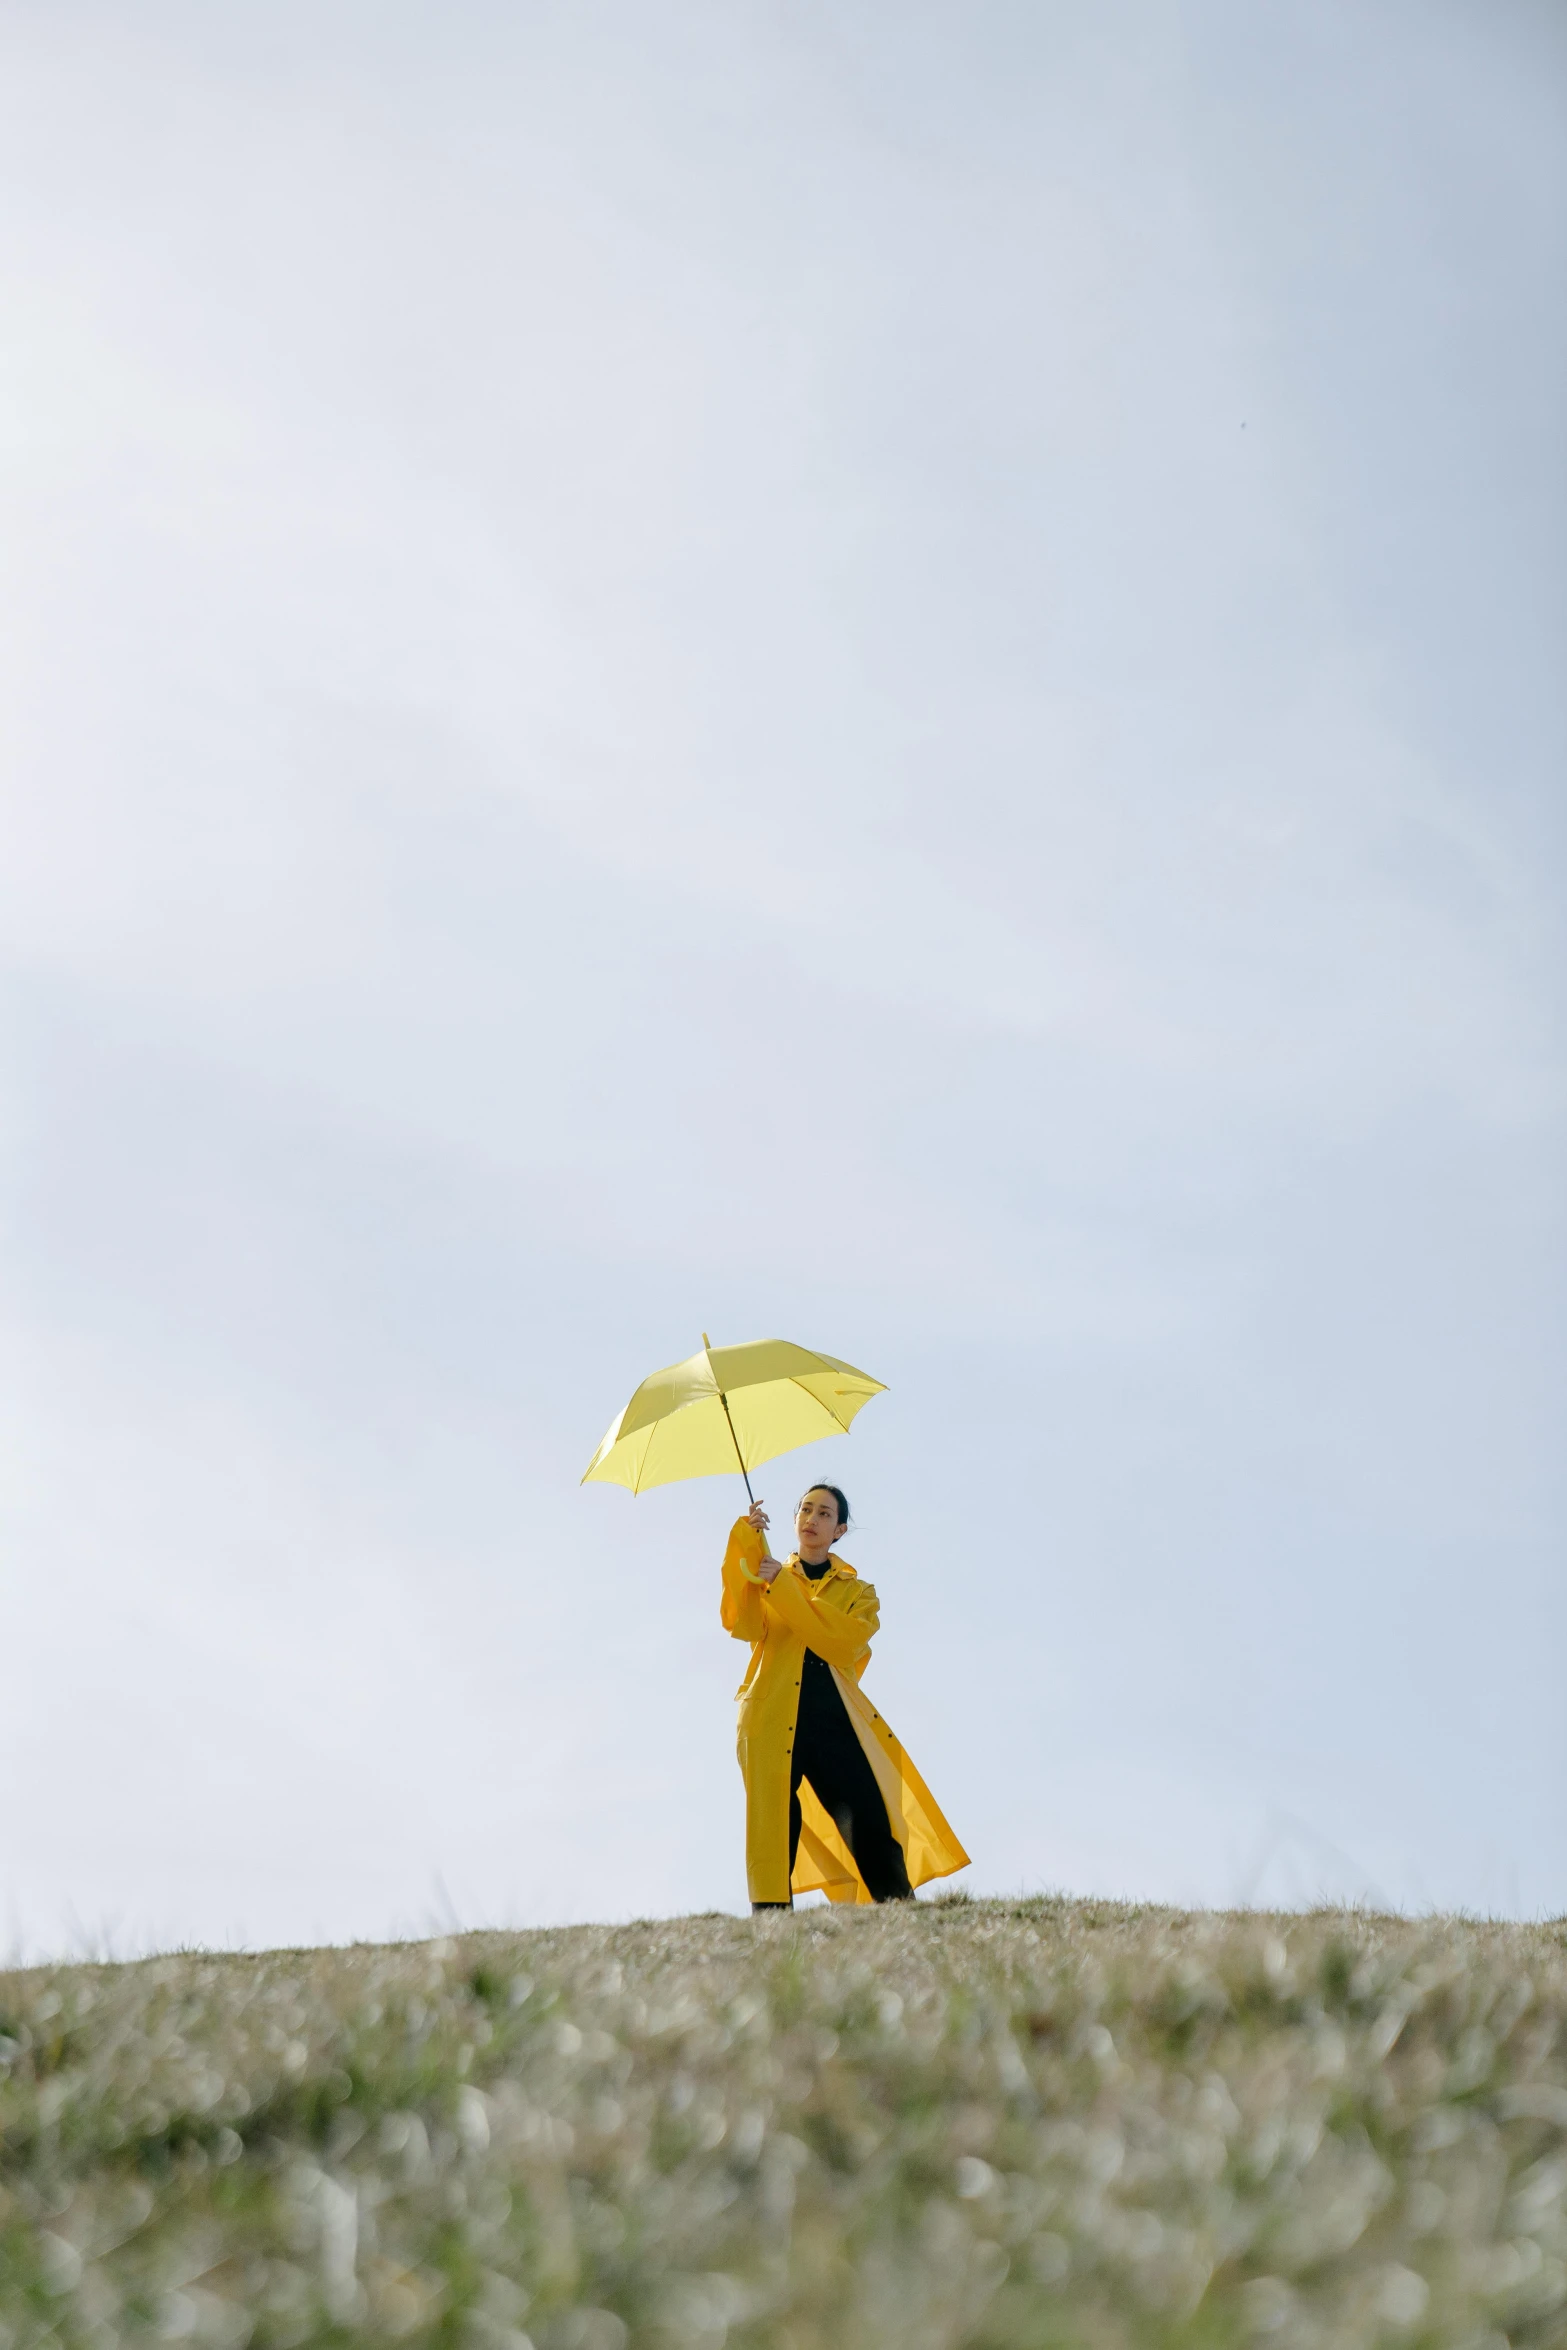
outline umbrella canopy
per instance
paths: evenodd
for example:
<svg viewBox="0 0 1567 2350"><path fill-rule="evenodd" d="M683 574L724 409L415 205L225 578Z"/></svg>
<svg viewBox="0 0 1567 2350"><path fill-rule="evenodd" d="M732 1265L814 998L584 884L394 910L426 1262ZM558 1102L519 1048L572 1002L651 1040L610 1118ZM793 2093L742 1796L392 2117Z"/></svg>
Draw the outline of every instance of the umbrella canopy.
<svg viewBox="0 0 1567 2350"><path fill-rule="evenodd" d="M859 1409L885 1386L851 1365L782 1340L763 1340L733 1347L712 1348L705 1337L702 1352L645 1378L606 1434L582 1480L613 1482L636 1492L663 1483L751 1469L784 1452L823 1437L845 1433Z"/></svg>

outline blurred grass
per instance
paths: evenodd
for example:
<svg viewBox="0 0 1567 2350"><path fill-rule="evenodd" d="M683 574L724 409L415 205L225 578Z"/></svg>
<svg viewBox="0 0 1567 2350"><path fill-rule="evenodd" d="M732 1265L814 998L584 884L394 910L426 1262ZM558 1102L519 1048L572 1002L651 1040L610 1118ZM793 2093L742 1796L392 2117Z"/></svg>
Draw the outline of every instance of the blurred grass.
<svg viewBox="0 0 1567 2350"><path fill-rule="evenodd" d="M1543 2350L1567 2344L1567 1928L1346 1915L1223 1917L1050 1899L981 1903L960 1897L868 1912L809 1911L753 1923L723 1916L368 1948L25 1969L0 1976L0 2349L156 2340L260 2349L395 2342L527 2350L1097 2350L1101 2344L1208 2350L1248 2344Z"/></svg>

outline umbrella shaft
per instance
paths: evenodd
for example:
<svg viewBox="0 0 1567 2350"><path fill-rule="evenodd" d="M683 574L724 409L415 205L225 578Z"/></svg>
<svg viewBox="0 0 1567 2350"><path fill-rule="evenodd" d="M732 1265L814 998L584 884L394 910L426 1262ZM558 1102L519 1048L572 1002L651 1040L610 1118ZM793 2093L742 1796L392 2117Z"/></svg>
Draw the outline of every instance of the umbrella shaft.
<svg viewBox="0 0 1567 2350"><path fill-rule="evenodd" d="M749 1476L734 1426L726 1395L720 1389L719 1396L730 1431L736 1454L751 1506L755 1508L755 1498L749 1483Z"/></svg>

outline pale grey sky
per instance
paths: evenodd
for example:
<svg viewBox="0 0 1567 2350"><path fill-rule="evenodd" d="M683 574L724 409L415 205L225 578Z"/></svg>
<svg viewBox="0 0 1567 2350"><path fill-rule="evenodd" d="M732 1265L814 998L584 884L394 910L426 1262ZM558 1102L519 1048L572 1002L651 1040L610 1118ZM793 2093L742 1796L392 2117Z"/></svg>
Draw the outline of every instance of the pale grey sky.
<svg viewBox="0 0 1567 2350"><path fill-rule="evenodd" d="M3 1183L6 1932L21 1945L292 1939L743 1905L731 1697L744 1657L716 1626L716 1567L738 1480L630 1497L576 1481L635 1379L699 1342L777 1333L847 1356L890 1383L847 1441L763 1473L777 1505L820 1469L848 1486L886 1623L869 1682L975 1855L969 1882L1217 1901L1347 1895L1524 1911L1567 1909L1562 912L1567 26L1526 0L931 6L17 6L0 11L0 675Z"/></svg>

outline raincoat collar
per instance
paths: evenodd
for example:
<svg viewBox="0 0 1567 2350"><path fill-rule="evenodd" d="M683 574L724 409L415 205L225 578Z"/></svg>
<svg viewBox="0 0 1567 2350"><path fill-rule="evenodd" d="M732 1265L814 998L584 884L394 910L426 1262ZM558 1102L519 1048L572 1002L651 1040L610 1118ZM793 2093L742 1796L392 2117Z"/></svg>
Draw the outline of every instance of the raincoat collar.
<svg viewBox="0 0 1567 2350"><path fill-rule="evenodd" d="M855 1580L855 1571L850 1564L831 1554L819 1574L811 1575L797 1551L785 1562L788 1566L799 1567L818 1588L837 1574Z"/></svg>

